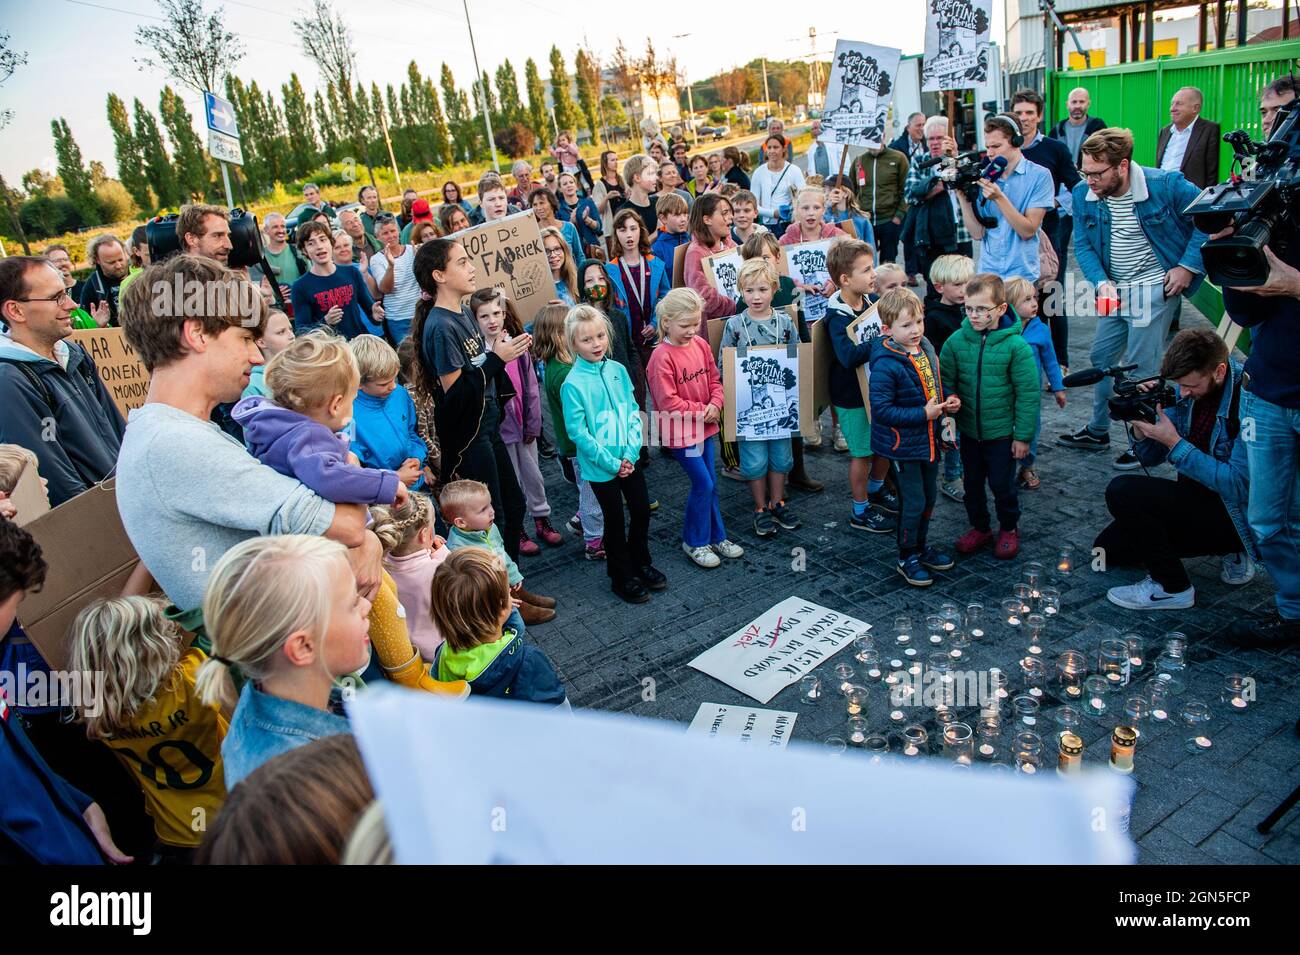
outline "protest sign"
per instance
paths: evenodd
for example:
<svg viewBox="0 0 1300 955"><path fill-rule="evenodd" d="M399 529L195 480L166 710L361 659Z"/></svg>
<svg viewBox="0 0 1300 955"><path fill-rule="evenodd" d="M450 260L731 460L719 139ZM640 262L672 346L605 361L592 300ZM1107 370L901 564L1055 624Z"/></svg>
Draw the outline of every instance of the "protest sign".
<svg viewBox="0 0 1300 955"><path fill-rule="evenodd" d="M705 702L701 704L686 732L708 738L732 740L743 744L756 743L761 746L782 748L788 744L797 714L792 712Z"/></svg>
<svg viewBox="0 0 1300 955"><path fill-rule="evenodd" d="M39 476L37 466L29 462L20 473L9 498L16 508L15 522L20 526L24 526L51 510L47 492Z"/></svg>
<svg viewBox="0 0 1300 955"><path fill-rule="evenodd" d="M541 309L557 296L534 213L530 210L479 225L455 234L454 238L464 246L477 273L477 288L482 289L493 287L503 290L510 298L522 323L529 326Z"/></svg>
<svg viewBox="0 0 1300 955"><path fill-rule="evenodd" d="M929 15L927 19L923 60L921 72L921 88L923 92L942 91L975 88L986 82L988 72L991 17L991 0L928 0Z"/></svg>
<svg viewBox="0 0 1300 955"><path fill-rule="evenodd" d="M704 274L709 284L721 294L730 299L735 300L740 298L737 282L737 276L742 260L738 247L707 257L703 260L704 266Z"/></svg>
<svg viewBox="0 0 1300 955"><path fill-rule="evenodd" d="M883 334L883 327L878 314L878 303L875 303L862 315L846 326L846 332L850 340L856 344L863 344ZM868 418L870 420L870 411L869 382L870 372L869 361L857 366L856 373Z"/></svg>
<svg viewBox="0 0 1300 955"><path fill-rule="evenodd" d="M121 414L126 418L129 411L142 406L147 398L149 375L138 355L126 340L122 329L117 327L73 330L71 339L84 347L95 364L100 377Z"/></svg>
<svg viewBox="0 0 1300 955"><path fill-rule="evenodd" d="M722 318L707 320L707 335L715 361L718 357L725 328L730 316ZM796 305L792 304L774 308L774 311L783 312L788 315L792 323L798 326L798 309Z"/></svg>
<svg viewBox="0 0 1300 955"><path fill-rule="evenodd" d="M836 45L826 91L822 142L871 148L883 145L886 120L892 97L901 54L900 50L857 41L839 40Z"/></svg>
<svg viewBox="0 0 1300 955"><path fill-rule="evenodd" d="M796 433L811 434L817 425L812 407L814 369L812 348L808 344L721 348L724 395L724 428L726 440L735 441L739 438L754 440L767 440Z"/></svg>
<svg viewBox="0 0 1300 955"><path fill-rule="evenodd" d="M827 262L830 247L839 237L782 246L789 277L804 286L822 286L831 279ZM814 323L825 317L829 298L805 287L803 301L805 318L808 323Z"/></svg>
<svg viewBox="0 0 1300 955"><path fill-rule="evenodd" d="M828 324L825 320L809 325L809 333L814 355L814 388L813 397L815 414L831 404L829 389L830 364L834 359L834 352L829 337Z"/></svg>
<svg viewBox="0 0 1300 955"><path fill-rule="evenodd" d="M778 693L871 629L869 624L798 597L789 597L723 641L696 657L689 665L716 678L762 703L767 703Z"/></svg>

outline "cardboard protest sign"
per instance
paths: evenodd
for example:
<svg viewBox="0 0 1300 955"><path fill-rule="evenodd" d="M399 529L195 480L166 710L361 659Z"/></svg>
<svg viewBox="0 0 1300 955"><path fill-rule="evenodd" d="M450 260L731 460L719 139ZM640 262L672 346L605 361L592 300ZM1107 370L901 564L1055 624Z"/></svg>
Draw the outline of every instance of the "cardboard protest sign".
<svg viewBox="0 0 1300 955"><path fill-rule="evenodd" d="M126 340L122 329L114 327L73 330L71 339L84 347L95 364L101 379L125 419L131 410L142 406L147 398L149 375L138 355Z"/></svg>
<svg viewBox="0 0 1300 955"><path fill-rule="evenodd" d="M701 704L686 732L712 739L732 740L743 744L756 743L760 746L782 748L788 744L798 714L791 712L705 702Z"/></svg>
<svg viewBox="0 0 1300 955"><path fill-rule="evenodd" d="M928 92L975 88L987 81L992 0L928 0L929 15L927 19L923 60L921 72L921 91Z"/></svg>
<svg viewBox="0 0 1300 955"><path fill-rule="evenodd" d="M901 50L856 41L838 40L836 45L826 92L822 142L859 146L870 148L883 145L886 120L893 94Z"/></svg>
<svg viewBox="0 0 1300 955"><path fill-rule="evenodd" d="M883 334L883 328L878 313L878 302L861 316L849 324L846 329L849 339L856 344L862 344ZM869 394L869 361L855 368L866 411L869 421L871 414L871 406Z"/></svg>
<svg viewBox="0 0 1300 955"><path fill-rule="evenodd" d="M754 440L767 440L798 432L808 436L814 432L816 421L813 409L813 352L809 344L788 344L722 349L722 373L724 392L724 431L726 440L735 441L739 438Z"/></svg>
<svg viewBox="0 0 1300 955"><path fill-rule="evenodd" d="M42 590L28 594L23 603L21 617L26 632L52 670L65 670L69 656L68 633L76 614L93 599L119 595L138 559L119 516L114 488L115 478L109 478L32 521L25 528L41 546L46 562L59 572L49 574ZM88 535L93 535L94 546L87 546Z"/></svg>
<svg viewBox="0 0 1300 955"><path fill-rule="evenodd" d="M869 624L798 597L789 597L768 610L745 627L692 660L689 665L716 678L762 703L767 703L779 692L802 677L871 629Z"/></svg>
<svg viewBox="0 0 1300 955"><path fill-rule="evenodd" d="M464 246L476 270L479 289L494 287L502 290L510 297L523 324L530 325L540 309L557 296L534 213L530 209L456 233L452 236Z"/></svg>
<svg viewBox="0 0 1300 955"><path fill-rule="evenodd" d="M25 526L51 510L47 492L38 473L37 466L29 462L22 470L9 498L16 508L15 522L20 526Z"/></svg>
<svg viewBox="0 0 1300 955"><path fill-rule="evenodd" d="M712 287L728 298L735 300L740 298L737 282L738 273L742 260L739 249L730 249L703 259L703 271L706 279Z"/></svg>
<svg viewBox="0 0 1300 955"><path fill-rule="evenodd" d="M788 277L803 285L823 285L830 280L827 258L831 244L840 240L836 237L815 241L782 246ZM828 298L809 289L804 289L803 304L805 319L809 324L819 321L826 315Z"/></svg>
<svg viewBox="0 0 1300 955"><path fill-rule="evenodd" d="M809 331L814 357L814 401L815 409L819 410L830 406L829 380L830 364L834 359L834 351L830 340L827 322L821 321L811 325Z"/></svg>
<svg viewBox="0 0 1300 955"><path fill-rule="evenodd" d="M718 357L725 328L730 316L716 319L707 320L707 335L715 361ZM798 316L798 309L796 305L792 304L775 308L774 311L785 312L797 328Z"/></svg>

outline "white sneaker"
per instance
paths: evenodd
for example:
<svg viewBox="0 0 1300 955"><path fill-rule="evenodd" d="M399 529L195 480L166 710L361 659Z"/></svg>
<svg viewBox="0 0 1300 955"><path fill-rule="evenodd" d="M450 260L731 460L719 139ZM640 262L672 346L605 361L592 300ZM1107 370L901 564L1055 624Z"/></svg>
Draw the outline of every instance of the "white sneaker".
<svg viewBox="0 0 1300 955"><path fill-rule="evenodd" d="M836 426L834 430L833 444L835 451L843 453L848 451L848 445L840 427Z"/></svg>
<svg viewBox="0 0 1300 955"><path fill-rule="evenodd" d="M706 569L718 567L721 562L720 558L708 546L692 547L683 542L683 549L693 562Z"/></svg>
<svg viewBox="0 0 1300 955"><path fill-rule="evenodd" d="M1249 553L1245 552L1223 555L1221 565L1221 579L1225 584L1237 586L1249 583L1255 575L1255 564Z"/></svg>
<svg viewBox="0 0 1300 955"><path fill-rule="evenodd" d="M1194 587L1189 586L1185 591L1173 594L1168 593L1149 576L1134 585L1110 588L1107 593L1108 599L1116 605L1133 610L1165 610L1188 609L1193 607L1195 596Z"/></svg>
<svg viewBox="0 0 1300 955"><path fill-rule="evenodd" d="M737 559L744 556L744 549L739 545L726 539L712 545L712 550L722 557L730 559Z"/></svg>
<svg viewBox="0 0 1300 955"><path fill-rule="evenodd" d="M805 448L812 449L820 448L822 444L822 435L819 427L814 437L810 438L806 437L803 439Z"/></svg>

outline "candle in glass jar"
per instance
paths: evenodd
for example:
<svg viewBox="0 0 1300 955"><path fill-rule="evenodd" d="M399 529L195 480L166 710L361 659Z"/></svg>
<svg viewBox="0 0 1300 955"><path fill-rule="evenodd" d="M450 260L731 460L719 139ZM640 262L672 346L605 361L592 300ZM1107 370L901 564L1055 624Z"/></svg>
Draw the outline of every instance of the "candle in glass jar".
<svg viewBox="0 0 1300 955"><path fill-rule="evenodd" d="M1009 626L1018 627L1021 621L1021 603L1019 599L1013 597L1003 601L1001 605L1003 616Z"/></svg>
<svg viewBox="0 0 1300 955"><path fill-rule="evenodd" d="M866 689L860 686L853 685L845 695L846 701L847 715L851 717L861 716L865 709Z"/></svg>
<svg viewBox="0 0 1300 955"><path fill-rule="evenodd" d="M860 718L853 718L849 720L848 733L848 740L850 745L857 746L861 746L865 743L868 734L866 721Z"/></svg>
<svg viewBox="0 0 1300 955"><path fill-rule="evenodd" d="M1132 774L1134 767L1134 752L1137 739L1137 731L1132 727L1122 725L1116 727L1112 734L1112 743L1110 761L1110 768L1119 774Z"/></svg>
<svg viewBox="0 0 1300 955"><path fill-rule="evenodd" d="M1069 731L1060 733L1059 741L1058 772L1062 775L1077 775L1081 773L1082 767L1082 755L1084 747L1083 740L1077 735Z"/></svg>
<svg viewBox="0 0 1300 955"><path fill-rule="evenodd" d="M890 714L891 723L900 724L905 720L905 715L903 711L895 708Z"/></svg>

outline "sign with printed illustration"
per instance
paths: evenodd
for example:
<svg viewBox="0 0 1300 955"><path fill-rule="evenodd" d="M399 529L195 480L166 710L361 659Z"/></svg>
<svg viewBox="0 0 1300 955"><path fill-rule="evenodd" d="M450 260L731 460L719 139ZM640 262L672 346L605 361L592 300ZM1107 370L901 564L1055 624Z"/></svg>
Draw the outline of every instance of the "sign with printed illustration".
<svg viewBox="0 0 1300 955"><path fill-rule="evenodd" d="M742 259L738 248L729 250L704 258L704 274L710 285L727 298L735 300L740 298L737 282L738 272L742 263Z"/></svg>
<svg viewBox="0 0 1300 955"><path fill-rule="evenodd" d="M502 290L512 299L522 324L530 325L539 311L555 298L555 289L534 213L528 210L455 233L453 237L465 247L478 276L478 288L494 287Z"/></svg>
<svg viewBox="0 0 1300 955"><path fill-rule="evenodd" d="M923 92L942 91L975 88L986 82L989 69L991 13L991 0L928 0L929 16L927 20L921 78Z"/></svg>
<svg viewBox="0 0 1300 955"><path fill-rule="evenodd" d="M811 325L826 316L828 297L814 290L808 286L823 286L831 280L827 260L831 244L839 241L838 237L784 246L784 257L789 277L804 288L803 308L806 322Z"/></svg>
<svg viewBox="0 0 1300 955"><path fill-rule="evenodd" d="M813 406L814 355L810 344L793 344L721 348L724 394L724 431L726 440L773 440L796 433L811 434L815 425Z"/></svg>
<svg viewBox="0 0 1300 955"><path fill-rule="evenodd" d="M765 747L784 748L788 743L798 714L793 712L705 702L701 704L687 730L688 734L700 735L712 739L730 740L744 744L755 744Z"/></svg>
<svg viewBox="0 0 1300 955"><path fill-rule="evenodd" d="M846 332L850 340L856 344L864 344L883 335L883 327L878 314L878 303L872 305L866 312L846 327ZM871 406L869 394L869 362L865 362L856 368L856 374L869 420Z"/></svg>
<svg viewBox="0 0 1300 955"><path fill-rule="evenodd" d="M825 97L825 109L823 115L823 142L871 148L883 145L886 120L893 93L901 54L900 50L857 41L839 40L836 44Z"/></svg>
<svg viewBox="0 0 1300 955"><path fill-rule="evenodd" d="M792 596L775 605L743 628L693 659L689 666L710 675L762 703L767 703L783 689L823 663L858 637L871 629L869 624L834 610Z"/></svg>

